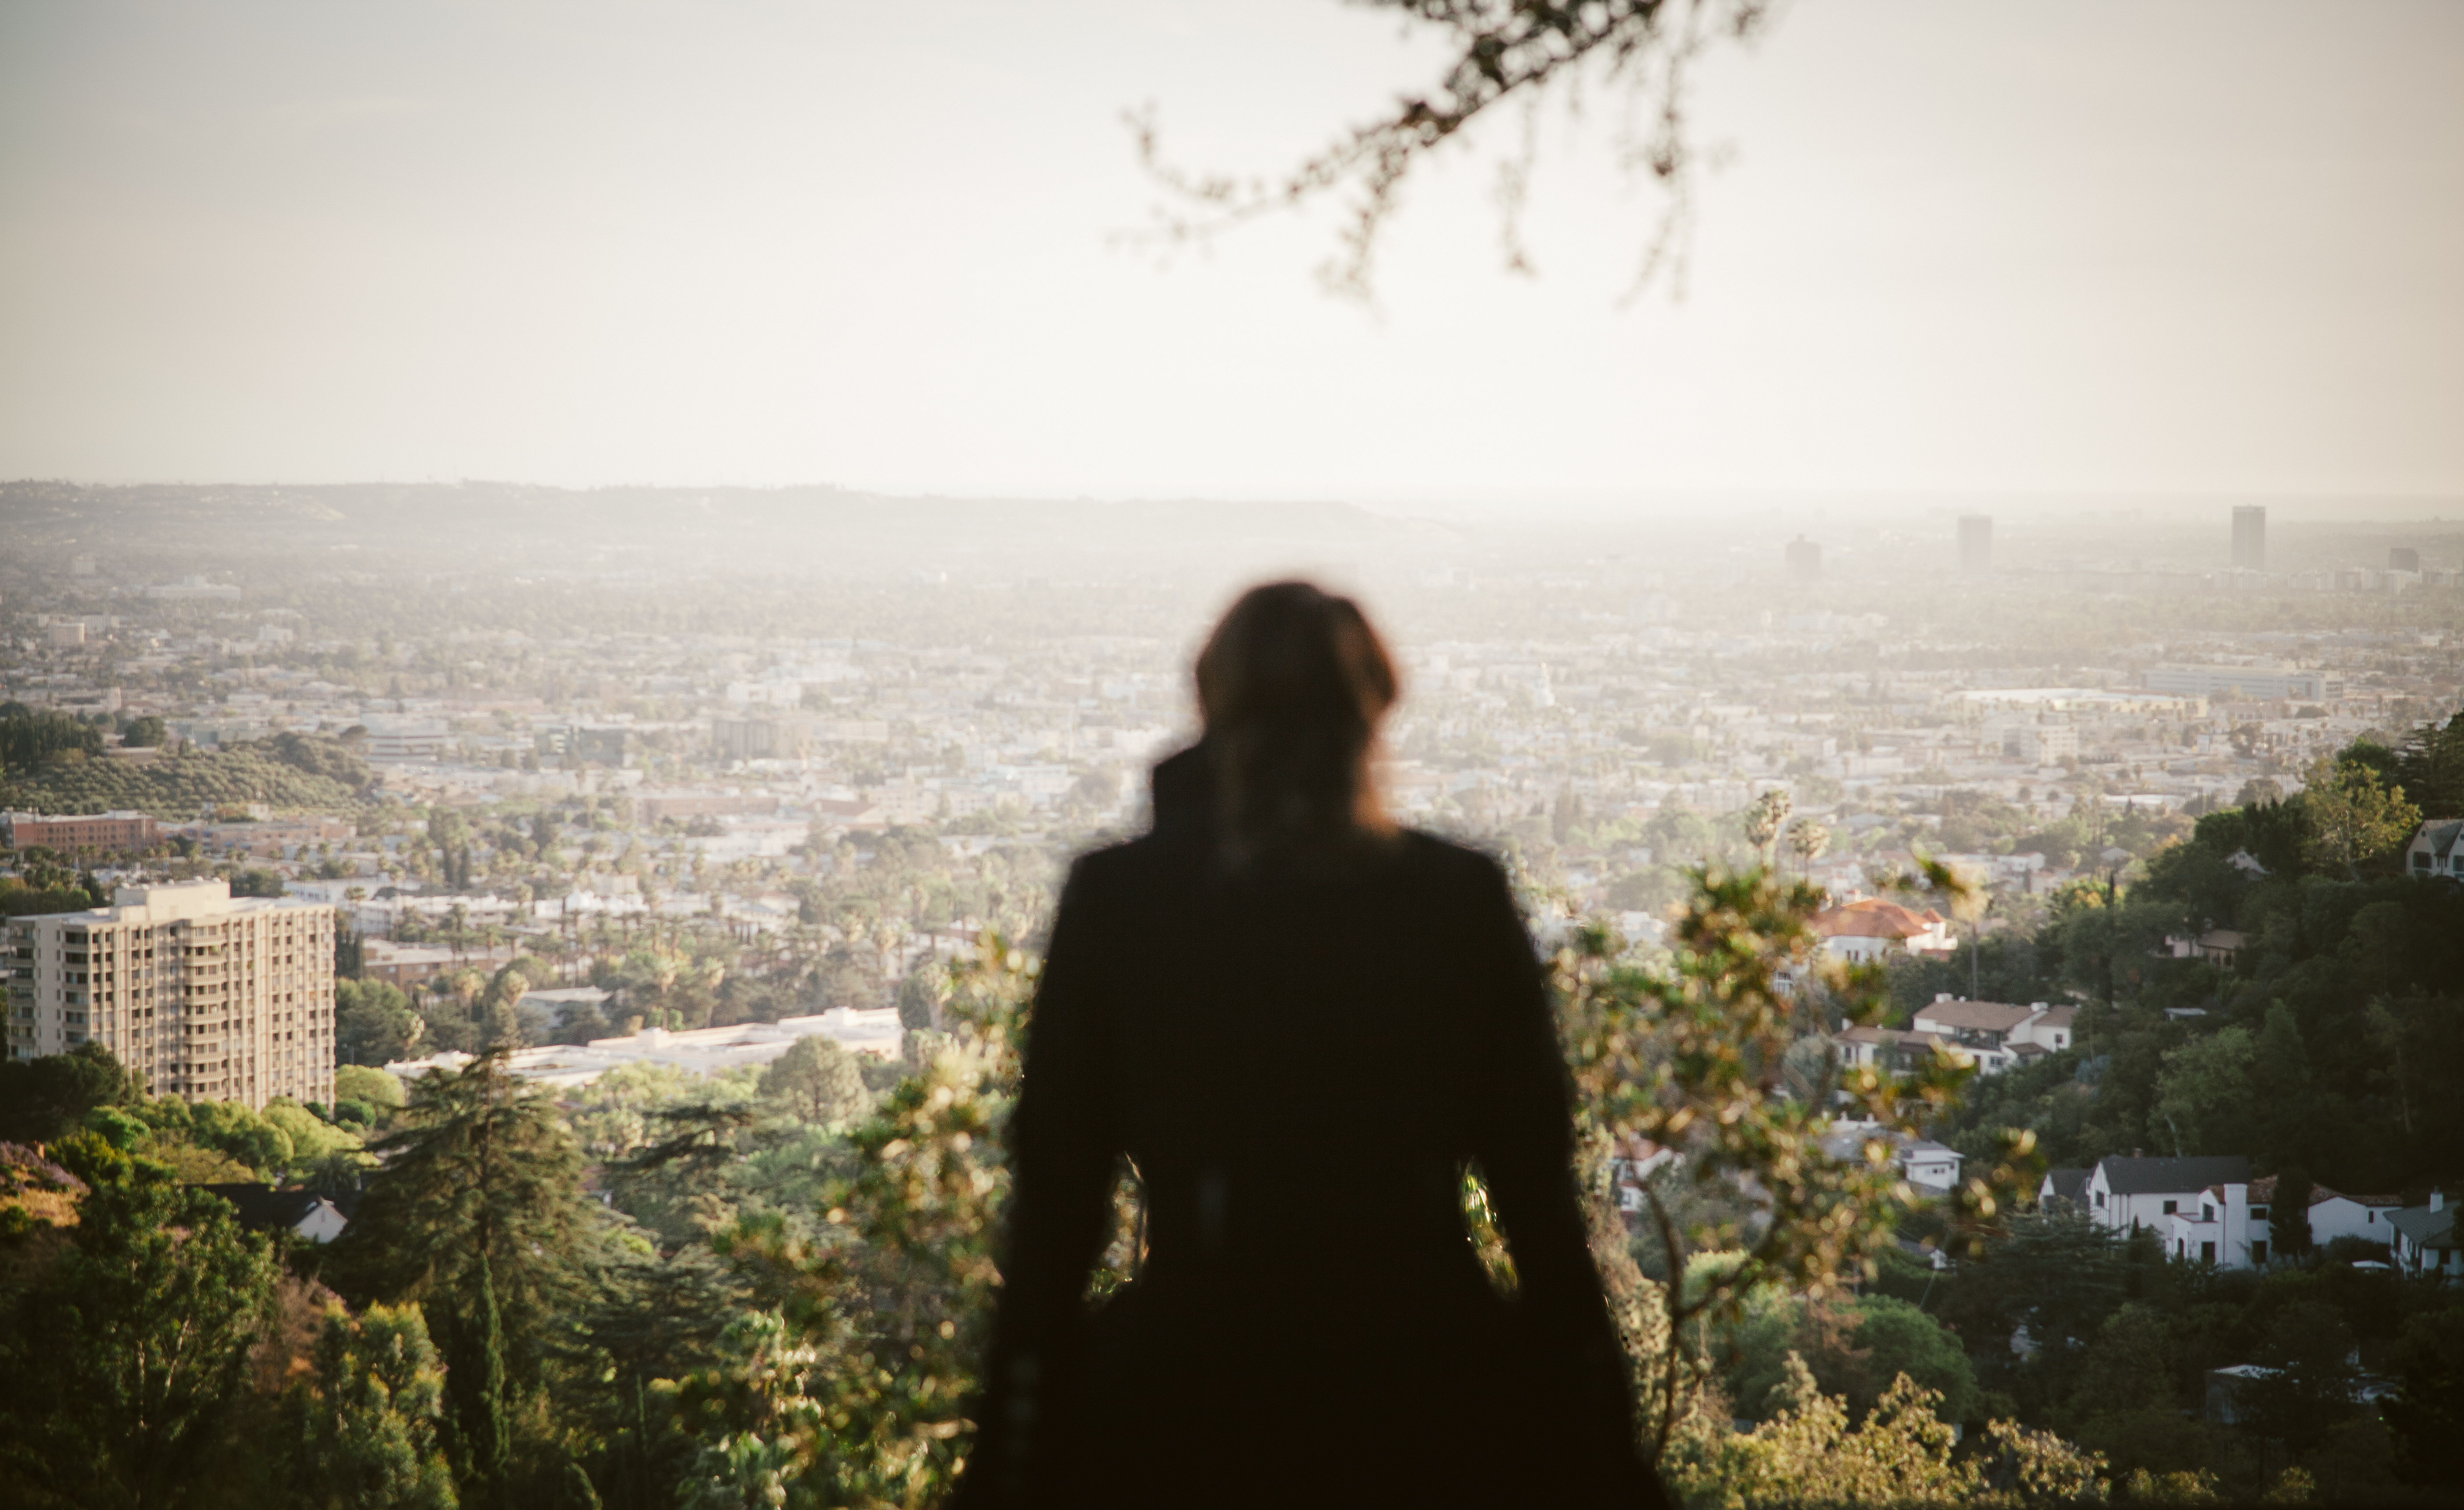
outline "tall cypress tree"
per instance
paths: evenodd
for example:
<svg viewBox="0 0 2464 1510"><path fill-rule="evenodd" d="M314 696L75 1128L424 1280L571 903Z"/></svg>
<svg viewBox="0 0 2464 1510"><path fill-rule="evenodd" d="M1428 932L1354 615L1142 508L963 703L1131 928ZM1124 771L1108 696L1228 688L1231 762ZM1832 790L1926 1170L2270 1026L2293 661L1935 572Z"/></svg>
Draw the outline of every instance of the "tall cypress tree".
<svg viewBox="0 0 2464 1510"><path fill-rule="evenodd" d="M463 1452L462 1503L473 1510L495 1510L504 1501L512 1462L511 1424L506 1399L505 1340L489 1261L483 1252L477 1260L474 1288L468 1313L459 1329L461 1345L447 1379L455 1403L455 1423Z"/></svg>

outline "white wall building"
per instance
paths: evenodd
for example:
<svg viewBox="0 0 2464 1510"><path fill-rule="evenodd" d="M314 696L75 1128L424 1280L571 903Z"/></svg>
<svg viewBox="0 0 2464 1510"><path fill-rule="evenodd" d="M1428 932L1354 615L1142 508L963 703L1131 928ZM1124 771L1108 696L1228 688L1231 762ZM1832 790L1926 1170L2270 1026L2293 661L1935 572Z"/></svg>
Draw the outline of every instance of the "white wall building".
<svg viewBox="0 0 2464 1510"><path fill-rule="evenodd" d="M862 1010L839 1008L819 1014L715 1028L680 1031L647 1029L627 1036L592 1040L585 1045L552 1045L517 1051L510 1056L509 1068L516 1077L553 1085L585 1085L609 1070L627 1064L659 1065L705 1076L777 1060L802 1036L826 1036L854 1053L894 1059L903 1050L904 1031L895 1009ZM473 1056L450 1051L429 1058L388 1063L386 1071L409 1078L436 1069L459 1070Z"/></svg>
<svg viewBox="0 0 2464 1510"><path fill-rule="evenodd" d="M109 908L11 919L8 925L8 1053L15 1059L62 1054L92 1041L143 1076L149 1092L195 1100L233 1100L260 1109L275 1096L325 1103L333 1100L335 908L297 899L231 898L227 881L121 887Z"/></svg>
<svg viewBox="0 0 2464 1510"><path fill-rule="evenodd" d="M2249 1184L2249 1160L2242 1155L2186 1158L2106 1157L2092 1169L2085 1186L2085 1202L2090 1217L2111 1230L2125 1233L2145 1227L2165 1233L2171 1216L2196 1211L2210 1188L2230 1183Z"/></svg>

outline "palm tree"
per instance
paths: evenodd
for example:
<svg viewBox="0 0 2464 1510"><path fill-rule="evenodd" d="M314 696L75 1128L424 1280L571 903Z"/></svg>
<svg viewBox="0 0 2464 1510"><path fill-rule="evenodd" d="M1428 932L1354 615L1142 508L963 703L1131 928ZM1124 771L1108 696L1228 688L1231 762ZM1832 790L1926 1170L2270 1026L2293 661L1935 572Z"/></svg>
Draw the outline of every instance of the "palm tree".
<svg viewBox="0 0 2464 1510"><path fill-rule="evenodd" d="M1801 859L1801 878L1809 885L1811 862L1827 849L1831 834L1826 825L1810 816L1797 819L1791 827L1789 833L1789 848Z"/></svg>
<svg viewBox="0 0 2464 1510"><path fill-rule="evenodd" d="M1793 808L1793 800L1785 789L1774 788L1757 797L1746 810L1745 834L1754 846L1767 867L1775 864L1775 845Z"/></svg>

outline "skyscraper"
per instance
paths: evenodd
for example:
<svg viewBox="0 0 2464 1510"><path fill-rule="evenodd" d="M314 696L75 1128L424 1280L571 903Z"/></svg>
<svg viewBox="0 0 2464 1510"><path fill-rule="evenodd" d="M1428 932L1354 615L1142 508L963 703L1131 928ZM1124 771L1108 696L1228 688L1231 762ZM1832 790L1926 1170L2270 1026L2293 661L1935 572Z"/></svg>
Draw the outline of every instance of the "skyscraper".
<svg viewBox="0 0 2464 1510"><path fill-rule="evenodd" d="M1799 536L1785 547L1786 569L1789 582L1793 586L1804 587L1813 585L1820 577L1821 552L1818 544Z"/></svg>
<svg viewBox="0 0 2464 1510"><path fill-rule="evenodd" d="M1960 517L1958 522L1958 538L1960 566L1962 572L1969 574L1983 574L1991 570L1992 548L1992 517L1981 514L1967 514Z"/></svg>
<svg viewBox="0 0 2464 1510"><path fill-rule="evenodd" d="M2266 565L2266 507L2257 505L2239 505L2233 510L2232 565L2235 570L2264 571Z"/></svg>
<svg viewBox="0 0 2464 1510"><path fill-rule="evenodd" d="M234 1100L259 1109L277 1095L307 1102L333 1100L335 907L290 899L231 898L226 881L121 887L111 907L7 921L7 1021L9 1056L23 1059L66 1053L85 1043L99 1043L144 1077L149 1091L191 1100Z"/></svg>

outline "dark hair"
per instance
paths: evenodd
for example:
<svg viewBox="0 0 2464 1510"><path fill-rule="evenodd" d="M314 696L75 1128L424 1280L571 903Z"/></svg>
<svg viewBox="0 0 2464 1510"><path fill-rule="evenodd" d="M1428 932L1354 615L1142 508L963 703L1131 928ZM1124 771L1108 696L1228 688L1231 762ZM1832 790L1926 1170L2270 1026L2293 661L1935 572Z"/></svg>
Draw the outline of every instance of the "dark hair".
<svg viewBox="0 0 2464 1510"><path fill-rule="evenodd" d="M1398 681L1387 651L1354 602L1291 580L1254 588L1239 598L1216 628L1196 664L1196 679L1216 797L1218 831L1227 857L1238 860L1266 850L1393 831L1372 781L1370 765L1378 722L1397 698Z"/></svg>

